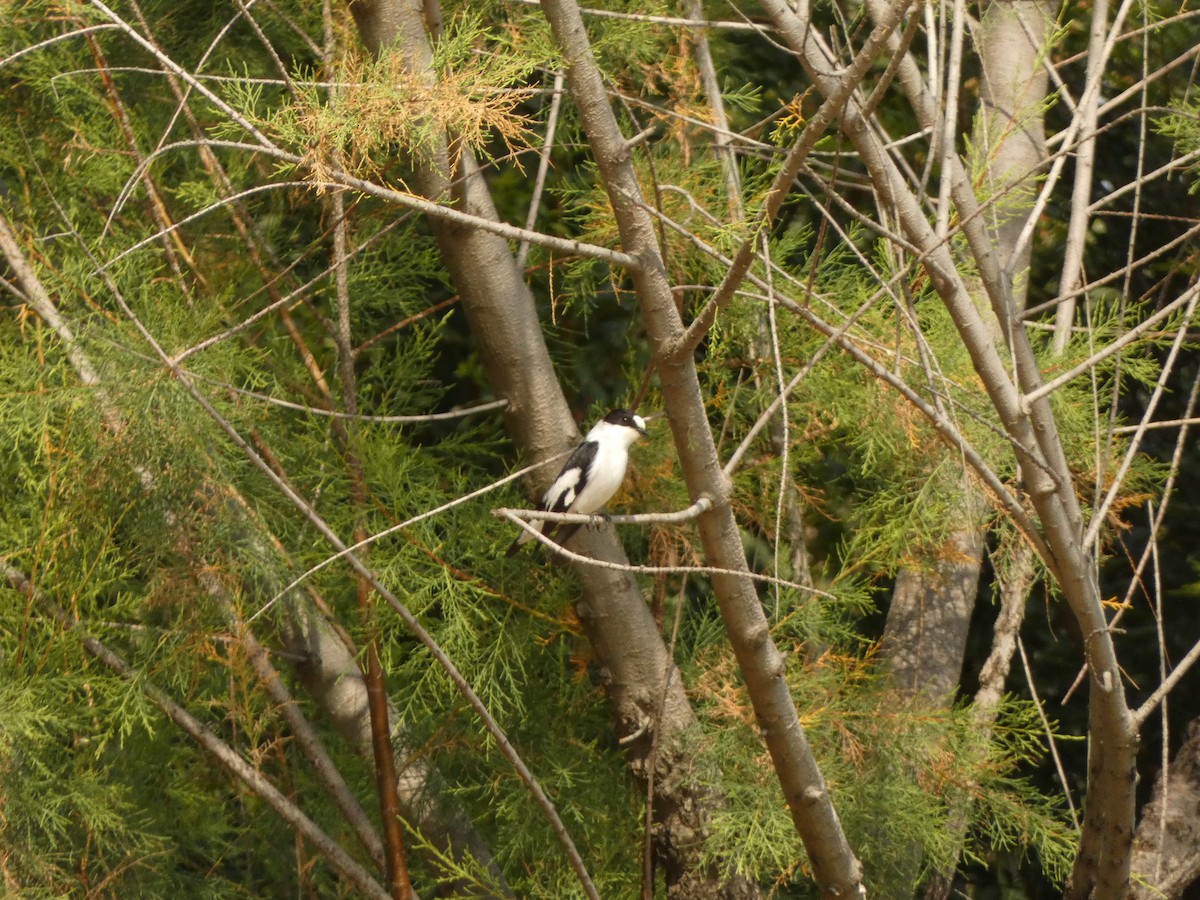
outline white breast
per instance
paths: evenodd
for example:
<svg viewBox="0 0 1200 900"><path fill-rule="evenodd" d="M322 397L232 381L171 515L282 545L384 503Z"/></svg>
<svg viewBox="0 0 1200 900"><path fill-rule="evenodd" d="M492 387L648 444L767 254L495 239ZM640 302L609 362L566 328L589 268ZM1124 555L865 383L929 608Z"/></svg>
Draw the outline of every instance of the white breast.
<svg viewBox="0 0 1200 900"><path fill-rule="evenodd" d="M592 514L601 509L616 492L624 480L629 454L624 446L601 443L587 483L579 493L571 511L583 514Z"/></svg>

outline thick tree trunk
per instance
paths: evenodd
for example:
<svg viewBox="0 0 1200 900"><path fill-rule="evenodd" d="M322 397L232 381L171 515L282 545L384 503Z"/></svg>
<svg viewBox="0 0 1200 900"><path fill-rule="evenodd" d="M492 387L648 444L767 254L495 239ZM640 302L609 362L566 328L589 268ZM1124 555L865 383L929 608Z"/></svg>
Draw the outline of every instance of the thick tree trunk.
<svg viewBox="0 0 1200 900"><path fill-rule="evenodd" d="M1040 105L1045 97L1047 78L1041 65L1051 22L1043 2L990 3L976 41L983 71L979 125L974 144L984 149L986 192L996 199L988 216L989 229L1002 267L1018 274L1013 283L1013 306L1024 308L1030 245L1014 253L1029 208L1035 175L1044 158L1043 119ZM985 543L984 519L988 501L976 485L966 478L949 489L958 491L962 525L932 559L899 572L889 608L881 652L898 684L940 706L952 702L961 676L970 621L974 611ZM939 135L947 111L936 104L914 59L905 57L897 77L922 125ZM998 348L1004 347L1001 323L989 312L982 284L971 289ZM869 10L876 19L886 11L884 0L870 0ZM952 871L940 874L936 881L948 886ZM948 219L947 211L939 209L939 222ZM965 809L951 817L960 823ZM961 824L952 827L956 834L964 832ZM941 149L953 155L952 144ZM893 53L901 49L893 40ZM943 178L950 177L945 164Z"/></svg>
<svg viewBox="0 0 1200 900"><path fill-rule="evenodd" d="M977 526L957 531L939 550L938 557L930 562L932 572L906 567L899 573L893 592L880 649L897 685L914 694L922 694L932 704L943 706L952 701L960 680L969 624L977 596L985 533ZM972 511L963 517L979 522L983 498L972 486L963 499L971 503Z"/></svg>
<svg viewBox="0 0 1200 900"><path fill-rule="evenodd" d="M882 204L895 214L903 234L921 256L926 273L953 320L983 386L1009 438L1045 538L1046 561L1087 641L1091 693L1089 699L1089 775L1086 814L1068 898L1123 898L1127 886L1134 807L1136 724L1127 705L1117 658L1105 616L1092 563L1084 547L1083 517L1053 412L1045 395L1029 398L1043 383L1037 360L1012 302L1012 278L979 217L980 205L960 160L950 153L943 161L962 228L993 314L1001 325L1007 360L996 350L989 327L945 242L935 233L911 188L869 122L860 100L847 103L841 131L856 147ZM839 84L835 59L820 37L781 0L764 0L763 4L784 41L795 52L822 94L831 94Z"/></svg>
<svg viewBox="0 0 1200 900"><path fill-rule="evenodd" d="M741 878L724 879L699 863L711 800L696 785L690 774L691 756L682 738L696 722L682 682L635 580L627 573L596 567L578 568L584 594L575 608L601 667L601 680L615 709L617 737L637 736L626 743L630 769L642 780L649 774L649 755L656 730L654 814L656 853L674 897L754 894L753 888ZM430 223L494 390L509 401L505 419L515 444L533 462L557 457L580 439L546 347L534 301L506 241L492 233L433 218ZM490 221L499 219L486 184L470 151L460 152L452 161L445 134L421 161L413 160L412 185L423 195ZM431 49L422 18L426 9L413 0L361 0L351 6L364 45L375 54L394 44L415 70L429 72ZM590 533L581 532L573 545L586 555L622 563L628 562L612 528ZM533 479L537 494L555 473L547 466Z"/></svg>
<svg viewBox="0 0 1200 900"><path fill-rule="evenodd" d="M1158 774L1152 798L1142 811L1142 818L1135 833L1131 868L1137 880L1129 894L1130 900L1179 900L1187 888L1200 878L1200 718L1190 723L1185 740L1167 770Z"/></svg>
<svg viewBox="0 0 1200 900"><path fill-rule="evenodd" d="M712 578L721 615L792 818L807 851L819 890L828 897L864 897L861 865L849 846L820 771L808 745L785 677L786 661L774 643L758 595L750 578L741 536L732 511L730 483L719 462L690 345L684 339L685 330L676 305L657 236L632 165L629 148L615 118L577 6L572 0L544 0L542 7L567 64L567 79L620 232L622 248L643 263L632 275L643 322L650 340L675 443L691 498L708 496L714 504L698 521L707 563L727 571Z"/></svg>
<svg viewBox="0 0 1200 900"><path fill-rule="evenodd" d="M1014 315L1025 309L1031 240L1018 246L1037 184L1035 179L1045 165L1044 104L1048 85L1045 62L1054 28L1057 5L1043 0L994 0L986 5L976 42L982 71L980 117L975 142L988 161L984 171L984 192L991 201L985 218L994 240L1000 268L1012 278L1012 301Z"/></svg>
<svg viewBox="0 0 1200 900"><path fill-rule="evenodd" d="M1012 286L1013 315L1025 305L1030 246L1016 247L1031 205L1030 194L1045 156L1042 107L1048 81L1042 64L1053 23L1053 8L1040 0L988 4L977 41L983 73L979 125L974 141L986 156L985 189L993 200L986 217L1000 268L1014 275ZM984 540L981 523L988 504L980 491L966 480L960 485L963 528L950 539L948 553L940 553L924 567L901 570L891 604L882 649L899 683L924 692L932 700L947 701L960 676L980 570ZM937 107L914 60L908 57L902 63L897 77L922 125L936 135L944 112ZM993 327L993 339L1001 349L1005 342L1000 323L989 313L982 284L972 289L984 319ZM868 7L876 19L887 10L883 0L871 0ZM950 178L948 160L943 177ZM893 41L893 53L901 48Z"/></svg>

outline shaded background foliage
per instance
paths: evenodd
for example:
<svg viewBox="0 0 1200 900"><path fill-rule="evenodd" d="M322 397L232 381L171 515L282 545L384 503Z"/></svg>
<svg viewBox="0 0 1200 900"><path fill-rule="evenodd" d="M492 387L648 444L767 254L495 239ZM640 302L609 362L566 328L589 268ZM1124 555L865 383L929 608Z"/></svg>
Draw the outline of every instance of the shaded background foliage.
<svg viewBox="0 0 1200 900"><path fill-rule="evenodd" d="M304 184L251 194L238 201L257 233L248 241L222 209L123 257L120 252L154 235L154 203L140 188L113 207L140 173L130 138L148 155L177 111L162 75L117 32L48 45L2 67L0 179L8 215L26 229L27 249L100 371L106 397L80 387L58 344L15 295L4 309L0 551L72 618L123 648L144 678L172 691L340 838L346 827L299 763L199 573L214 573L248 616L329 551L169 377L112 304L102 270L170 353L248 318L280 295L315 280L286 310L187 360L214 403L346 535L352 530L353 478L328 417L264 405L246 390L323 408L313 369L333 374L330 209ZM871 881L897 891L908 870L894 849L916 834L933 868L953 862L959 848L939 843L948 802L965 795L980 803L965 877L976 897L1054 896L1070 862L1071 837L1030 705L1010 702L994 746L979 745L964 707L923 719L878 678L871 653L896 568L918 544L937 547L954 521L928 471L939 447L927 426L850 361L829 358L793 399L793 457L821 602L762 589L778 638L800 658L792 686ZM149 706L138 685L107 676L83 658L76 633L38 612L23 592L6 589L2 615L4 728L0 733L4 874L29 894L272 896L345 894L347 887ZM632 896L637 887L642 799L626 777L587 647L565 602L576 589L571 573L527 559L499 559L510 535L489 516L486 497L399 532L374 546L372 562L436 634L556 796L605 896ZM440 413L494 398L425 221L365 195L349 200L357 389L363 409L382 415ZM389 686L412 752L432 762L485 836L518 896L567 896L578 889L518 782L425 651L387 614L357 618L353 583L334 566L309 581L359 640L378 627ZM703 774L729 801L715 817L708 857L788 896L806 896L802 851L779 800L704 578L646 579L662 622L684 605L678 657L703 721L697 735ZM565 260L534 247L527 267L555 362L580 420L635 396L648 360L629 282L594 259ZM449 423L374 424L355 443L369 489L365 527L374 533L466 493L516 464L495 416ZM672 126L635 101L692 108L700 94L676 33L644 24L598 22L591 34L601 67L630 99L621 107L631 132ZM739 300L700 349L711 419L734 445L770 397L770 361L752 354L762 326L757 303ZM278 78L276 64L251 28L238 19L204 63L226 101L301 154L316 140L284 87L244 80ZM537 17L499 8L445 12L459 43L443 71L460 70L478 49L519 60L481 71L504 86L541 91L556 60ZM857 260L799 195L786 208L771 250L844 310L853 310L871 289ZM712 37L737 131L747 130L807 88L787 54L737 32ZM540 229L610 245L615 231L573 113L566 109ZM1022 636L1042 695L1059 699L1079 667L1078 637L1051 598L1035 596ZM701 138L685 131L639 158L644 183L683 185L705 207L722 203L721 177ZM765 440L735 481L741 521L756 567L771 570L778 449ZM1188 609L1195 597L1196 479L1183 477L1161 543L1164 607ZM234 11L204 3L144 4L156 40L170 58L196 64ZM322 74L320 9L256 12L272 50L299 80ZM688 505L668 440L660 434L639 450L623 507L674 510ZM220 198L191 148L161 153L147 168L174 222ZM1140 153L1149 168L1175 154L1172 138L1128 120L1106 133L1098 182L1126 183ZM420 119L378 136L351 119L337 147L393 183L406 177L400 149L420 148ZM514 156L493 133L479 140L504 220L522 221L536 159L527 147ZM13 3L3 34L6 55L97 18L87 7ZM1195 274L1194 250L1184 247L1138 271L1128 293L1154 307ZM1051 204L1035 241L1030 304L1054 297L1065 210ZM1152 619L1139 609L1121 643L1135 702L1158 682ZM1132 501L1113 530L1121 539L1106 569L1105 597L1120 593L1146 539L1144 510ZM1162 246L1189 224L1143 212L1180 209L1178 181L1145 190L1135 252ZM945 370L968 381L967 363L928 287L915 283L912 300ZM624 533L635 560L691 559L697 543L687 528ZM1086 270L1108 273L1124 264L1131 220L1113 213L1088 243ZM238 150L213 149L238 190L304 173ZM722 268L664 231L675 283L715 284ZM1085 389L1060 401L1082 474L1090 463ZM815 165L853 192L857 164L837 136L825 138ZM1164 108L1191 90L1192 71L1183 67L1151 86L1146 106ZM371 768L321 726L358 794L373 792ZM961 700L990 641L991 606L978 606ZM1146 48L1168 61L1200 38L1189 19ZM891 263L869 232L835 209L853 244L884 272ZM810 358L822 341L795 328L781 335L780 352L793 363ZM1113 91L1140 78L1139 47L1129 43L1114 56ZM1198 372L1192 350L1159 418L1175 418ZM199 126L235 138L224 112L193 96ZM1170 704L1173 742L1200 705L1184 690ZM1083 702L1050 707L1065 734L1085 732ZM1081 741L1060 747L1077 794L1086 768ZM725 250L738 240L722 223L689 223ZM1077 54L1087 35L1067 19L1058 56ZM1143 740L1144 785L1157 769L1159 731ZM685 220L690 202L669 192L659 199L665 215ZM343 9L333 25L348 58L357 46ZM745 196L760 197L767 177L748 159ZM1118 411L1134 420L1146 392L1123 390ZM1190 649L1192 631L1168 629L1171 659ZM546 94L518 97L536 132ZM286 563L249 534L259 526L288 550ZM968 72L959 117L966 122L979 102ZM902 134L914 126L899 103L882 114ZM864 320L874 334L895 329L886 309ZM970 436L996 456L1003 444L981 426ZM859 10L818 6L823 27ZM1145 449L1168 458L1172 438L1166 431ZM104 405L122 411L119 433L105 427ZM417 862L416 878L427 891L437 874ZM788 122L758 129L783 144ZM1083 65L1062 72L1077 87Z"/></svg>

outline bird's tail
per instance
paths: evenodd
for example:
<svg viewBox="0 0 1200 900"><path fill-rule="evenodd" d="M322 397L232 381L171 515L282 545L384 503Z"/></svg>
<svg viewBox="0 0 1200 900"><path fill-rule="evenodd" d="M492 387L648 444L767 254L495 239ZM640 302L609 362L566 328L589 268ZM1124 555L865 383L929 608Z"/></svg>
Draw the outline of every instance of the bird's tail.
<svg viewBox="0 0 1200 900"><path fill-rule="evenodd" d="M582 526L577 523L564 523L554 532L554 539L559 545L564 545L569 538L573 536L576 531Z"/></svg>
<svg viewBox="0 0 1200 900"><path fill-rule="evenodd" d="M556 542L562 544L578 530L581 525L572 523L564 524L542 522L542 534L547 537L553 537ZM520 550L521 546L533 539L533 535L523 529L514 540L507 550L505 556L512 557ZM534 522L535 527L540 523Z"/></svg>

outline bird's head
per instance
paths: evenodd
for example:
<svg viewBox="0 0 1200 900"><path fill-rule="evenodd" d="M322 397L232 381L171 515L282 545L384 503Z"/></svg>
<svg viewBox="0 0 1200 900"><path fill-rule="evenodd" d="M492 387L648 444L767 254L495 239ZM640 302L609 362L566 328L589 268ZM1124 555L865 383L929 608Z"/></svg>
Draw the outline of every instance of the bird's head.
<svg viewBox="0 0 1200 900"><path fill-rule="evenodd" d="M619 408L608 413L602 421L611 426L626 429L632 429L636 434L630 436L630 441L636 440L638 436L647 436L647 430L645 421L641 416L626 408Z"/></svg>

